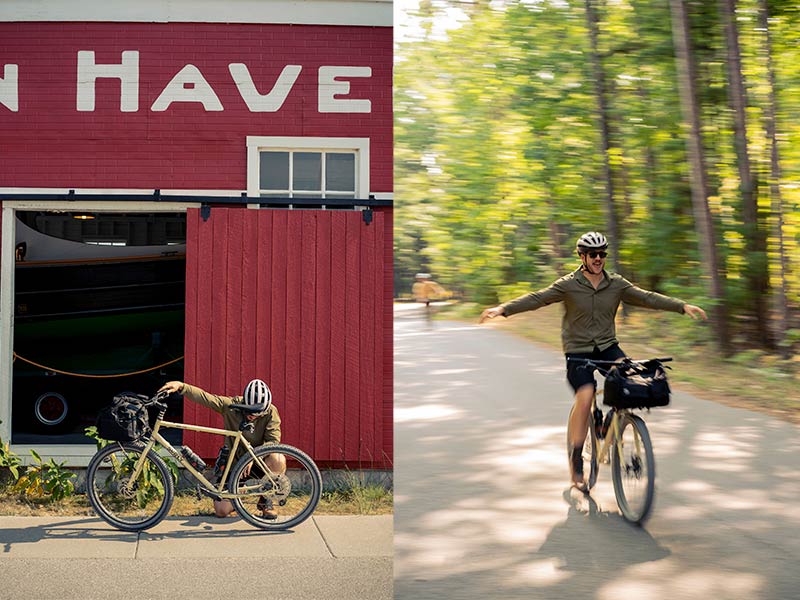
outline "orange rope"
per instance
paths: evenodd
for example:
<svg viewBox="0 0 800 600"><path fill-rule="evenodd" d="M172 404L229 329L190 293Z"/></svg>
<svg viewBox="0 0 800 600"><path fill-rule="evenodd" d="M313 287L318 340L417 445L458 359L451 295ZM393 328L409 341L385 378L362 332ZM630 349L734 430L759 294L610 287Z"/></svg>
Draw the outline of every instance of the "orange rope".
<svg viewBox="0 0 800 600"><path fill-rule="evenodd" d="M128 373L113 374L105 375L94 375L77 373L60 370L51 367L45 366L25 358L14 352L13 354L14 360L19 359L33 366L52 372L69 376L89 378L116 378L137 375L147 373L175 363L183 359L184 356L172 360L151 368Z"/></svg>

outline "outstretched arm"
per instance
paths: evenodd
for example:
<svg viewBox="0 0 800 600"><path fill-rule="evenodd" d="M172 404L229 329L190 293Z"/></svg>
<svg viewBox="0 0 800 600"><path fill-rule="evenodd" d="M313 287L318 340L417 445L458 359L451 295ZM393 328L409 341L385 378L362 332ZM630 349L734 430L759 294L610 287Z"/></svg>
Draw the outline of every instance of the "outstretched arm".
<svg viewBox="0 0 800 600"><path fill-rule="evenodd" d="M565 296L564 282L566 278L562 278L548 287L535 292L531 292L523 295L509 302L484 310L479 320L479 323L502 315L507 317L520 312L535 310L550 304L563 301Z"/></svg>
<svg viewBox="0 0 800 600"><path fill-rule="evenodd" d="M233 398L208 393L202 389L179 381L170 381L163 385L159 390L165 392L182 394L185 398L212 409L214 411L222 413L225 406L233 402Z"/></svg>

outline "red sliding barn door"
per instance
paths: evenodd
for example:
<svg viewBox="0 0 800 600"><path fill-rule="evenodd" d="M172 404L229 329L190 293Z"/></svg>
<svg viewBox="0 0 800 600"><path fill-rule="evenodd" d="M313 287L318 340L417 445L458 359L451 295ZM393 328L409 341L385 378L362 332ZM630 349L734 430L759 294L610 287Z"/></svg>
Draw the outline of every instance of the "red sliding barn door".
<svg viewBox="0 0 800 600"><path fill-rule="evenodd" d="M343 463L370 468L388 468L391 463L391 270L390 214L374 210L372 222L367 225L360 211L212 208L206 221L195 208L187 212L187 250L185 380L216 394L239 395L250 378L262 378L269 384L282 419L283 442L300 447L321 463ZM184 439L204 457L215 457L222 438L186 431ZM220 426L220 416L187 400L184 408L185 422Z"/></svg>

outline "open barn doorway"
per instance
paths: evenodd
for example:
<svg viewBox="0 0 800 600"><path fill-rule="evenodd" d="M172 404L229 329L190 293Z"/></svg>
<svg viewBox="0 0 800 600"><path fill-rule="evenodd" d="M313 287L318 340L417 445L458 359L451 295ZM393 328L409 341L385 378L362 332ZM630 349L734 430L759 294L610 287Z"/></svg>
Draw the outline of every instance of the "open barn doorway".
<svg viewBox="0 0 800 600"><path fill-rule="evenodd" d="M77 444L90 442L84 434L85 428L94 424L98 409L123 390L151 394L166 380L183 378L186 212L155 213L75 211L15 210L12 412L12 442L16 444ZM172 417L181 418L182 406L171 407Z"/></svg>

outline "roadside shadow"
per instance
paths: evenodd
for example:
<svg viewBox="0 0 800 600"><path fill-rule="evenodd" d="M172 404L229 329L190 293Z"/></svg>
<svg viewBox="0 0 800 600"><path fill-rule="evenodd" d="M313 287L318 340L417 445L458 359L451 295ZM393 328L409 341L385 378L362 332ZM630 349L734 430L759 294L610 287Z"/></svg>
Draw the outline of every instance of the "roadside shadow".
<svg viewBox="0 0 800 600"><path fill-rule="evenodd" d="M15 528L3 528L0 532L0 543L3 553L9 553L14 546L22 544L31 544L47 540L57 540L61 539L78 540L129 541L135 541L137 534L108 528L102 521L89 518L69 521L49 522L39 525Z"/></svg>
<svg viewBox="0 0 800 600"><path fill-rule="evenodd" d="M670 550L659 543L644 528L628 522L618 513L601 510L591 495L585 495L569 487L562 495L569 507L566 520L555 525L536 554L537 558L555 558L561 566L562 572L583 577L589 574L596 581L602 581L613 575L614 570L641 563L657 561L665 558L671 554Z"/></svg>
<svg viewBox="0 0 800 600"><path fill-rule="evenodd" d="M168 522L172 521L176 526L186 528L179 531L171 531L167 533L161 533L150 530L141 532L149 537L157 539L157 536L175 538L214 537L238 537L287 535L295 533L295 528L283 530L269 530L261 529L251 526L238 516L218 517L211 515L199 515L188 517L169 517L164 521ZM244 525L248 529L233 529L226 526L233 525ZM175 523L180 520L184 522Z"/></svg>
<svg viewBox="0 0 800 600"><path fill-rule="evenodd" d="M122 531L114 528L97 517L89 517L67 521L47 522L26 527L4 528L0 530L0 553L9 553L15 546L55 540L72 540L110 542L135 542L140 539L156 540L173 539L189 539L240 538L269 535L289 535L295 533L294 529L274 531L258 529L248 526L247 530L228 526L240 523L241 519L233 518L221 519L211 516L210 517L168 517L153 529L137 532ZM169 527L169 531L158 531L159 527ZM174 527L184 528L179 530Z"/></svg>

